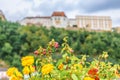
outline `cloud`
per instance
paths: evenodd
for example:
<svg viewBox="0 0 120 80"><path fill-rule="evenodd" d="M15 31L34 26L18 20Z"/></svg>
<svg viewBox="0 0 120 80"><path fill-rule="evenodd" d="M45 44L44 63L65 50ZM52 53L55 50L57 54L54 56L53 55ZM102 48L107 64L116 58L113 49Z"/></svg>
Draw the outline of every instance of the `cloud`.
<svg viewBox="0 0 120 80"><path fill-rule="evenodd" d="M11 2L8 2L8 0L2 0L0 2L0 10L1 8L8 20L13 20L14 21L18 19L19 18L21 17L19 16L24 16L25 15L29 12L31 7L32 7L32 3L28 2L24 0L9 0Z"/></svg>
<svg viewBox="0 0 120 80"><path fill-rule="evenodd" d="M11 21L15 21L20 20L25 17L30 16L49 16L51 15L53 11L64 11L68 17L73 18L77 15L98 15L111 16L111 17L113 21L114 26L116 25L120 25L119 21L120 19L120 17L118 13L120 13L120 4L119 6L120 0L0 0L0 8L4 13L7 19Z"/></svg>
<svg viewBox="0 0 120 80"><path fill-rule="evenodd" d="M60 0L48 0L50 1L46 0L45 0L41 1L41 2L38 6L34 7L33 8L34 11L42 11L44 15L44 12L47 16L48 15L54 11L69 11L76 10L78 6L77 6L79 2L79 0L73 1L75 0L64 0L66 1Z"/></svg>
<svg viewBox="0 0 120 80"><path fill-rule="evenodd" d="M91 15L104 16L110 16L112 20L113 24L113 27L120 26L120 15L117 13L120 13L120 9L112 9L108 10L104 10L92 13L86 13L86 15Z"/></svg>
<svg viewBox="0 0 120 80"><path fill-rule="evenodd" d="M86 3L83 3L82 8L86 9L85 10L85 12L95 12L105 10L116 9L120 9L120 4L119 6L120 0L86 0Z"/></svg>

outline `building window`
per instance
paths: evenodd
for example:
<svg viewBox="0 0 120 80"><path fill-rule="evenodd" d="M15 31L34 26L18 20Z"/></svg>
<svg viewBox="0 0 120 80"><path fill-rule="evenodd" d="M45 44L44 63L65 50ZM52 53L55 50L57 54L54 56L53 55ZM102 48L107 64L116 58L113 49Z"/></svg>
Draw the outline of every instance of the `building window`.
<svg viewBox="0 0 120 80"><path fill-rule="evenodd" d="M57 19L60 20L60 18Z"/></svg>
<svg viewBox="0 0 120 80"><path fill-rule="evenodd" d="M72 26L77 28L77 25L74 25Z"/></svg>
<svg viewBox="0 0 120 80"><path fill-rule="evenodd" d="M56 20L57 20L56 16L55 19Z"/></svg>

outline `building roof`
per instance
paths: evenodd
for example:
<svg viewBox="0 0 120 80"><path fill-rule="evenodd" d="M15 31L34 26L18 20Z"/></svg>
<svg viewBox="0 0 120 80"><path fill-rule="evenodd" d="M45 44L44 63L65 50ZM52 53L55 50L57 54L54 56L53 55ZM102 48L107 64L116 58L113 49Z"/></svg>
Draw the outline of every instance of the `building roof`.
<svg viewBox="0 0 120 80"><path fill-rule="evenodd" d="M56 11L52 13L52 16L61 16L66 17L65 13L63 12Z"/></svg>
<svg viewBox="0 0 120 80"><path fill-rule="evenodd" d="M25 17L25 19L29 19L40 18L52 18L49 16L37 16L35 17Z"/></svg>

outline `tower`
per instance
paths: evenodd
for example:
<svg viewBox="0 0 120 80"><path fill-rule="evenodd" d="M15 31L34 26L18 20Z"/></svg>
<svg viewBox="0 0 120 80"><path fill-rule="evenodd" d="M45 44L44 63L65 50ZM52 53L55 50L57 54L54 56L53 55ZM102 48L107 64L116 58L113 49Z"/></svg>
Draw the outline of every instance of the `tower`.
<svg viewBox="0 0 120 80"><path fill-rule="evenodd" d="M65 28L68 24L68 19L64 12L56 11L54 12L53 12L51 16L52 26L63 28Z"/></svg>

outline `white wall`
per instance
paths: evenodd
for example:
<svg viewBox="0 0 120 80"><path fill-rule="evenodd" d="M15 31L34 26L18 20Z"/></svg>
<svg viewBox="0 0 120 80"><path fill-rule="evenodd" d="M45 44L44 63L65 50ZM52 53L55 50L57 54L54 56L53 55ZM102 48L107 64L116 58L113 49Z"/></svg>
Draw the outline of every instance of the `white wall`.
<svg viewBox="0 0 120 80"><path fill-rule="evenodd" d="M57 27L64 28L68 26L68 21L67 17L59 16L54 16L51 18L52 22L52 26Z"/></svg>
<svg viewBox="0 0 120 80"><path fill-rule="evenodd" d="M91 26L90 27L90 29L95 30L107 30L105 31L113 29L112 28L112 22L110 17L106 16L77 16L76 19L77 19L77 23L79 28L86 28L87 25Z"/></svg>
<svg viewBox="0 0 120 80"><path fill-rule="evenodd" d="M69 19L69 23L68 23L70 27L73 27L73 25L77 25L77 23L76 19Z"/></svg>
<svg viewBox="0 0 120 80"><path fill-rule="evenodd" d="M51 19L49 18L34 18L28 19L26 18L20 21L21 26L22 25L27 25L27 23L36 24L40 24L44 26L51 26Z"/></svg>

